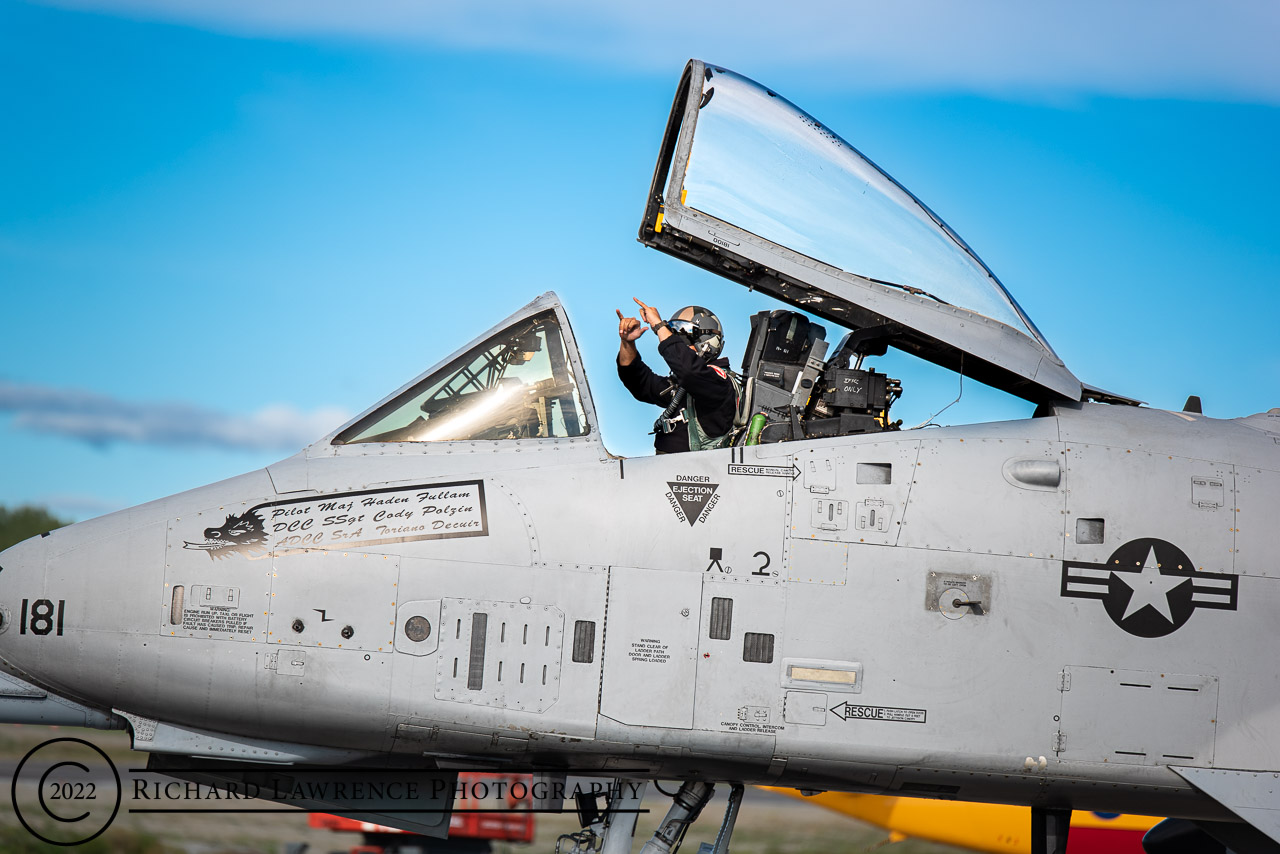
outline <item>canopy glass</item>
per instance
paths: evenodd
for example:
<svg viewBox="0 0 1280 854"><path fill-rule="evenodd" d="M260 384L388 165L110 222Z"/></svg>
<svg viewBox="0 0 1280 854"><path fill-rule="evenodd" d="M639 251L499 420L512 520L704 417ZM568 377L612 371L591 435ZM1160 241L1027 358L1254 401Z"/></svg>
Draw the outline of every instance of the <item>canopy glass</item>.
<svg viewBox="0 0 1280 854"><path fill-rule="evenodd" d="M974 311L1040 339L1012 298L984 266L926 207L836 134L783 97L732 71L709 68L702 87L702 102L683 184L685 205L832 266L881 283L918 289L922 296Z"/></svg>

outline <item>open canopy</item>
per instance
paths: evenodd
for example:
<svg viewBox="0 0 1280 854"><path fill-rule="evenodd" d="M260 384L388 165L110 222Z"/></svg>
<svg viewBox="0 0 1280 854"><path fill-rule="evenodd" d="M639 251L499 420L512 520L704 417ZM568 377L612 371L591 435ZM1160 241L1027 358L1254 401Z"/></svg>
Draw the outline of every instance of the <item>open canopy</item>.
<svg viewBox="0 0 1280 854"><path fill-rule="evenodd" d="M1030 400L1080 399L1082 387L1005 288L966 244L926 206L827 127L776 93L731 71L694 60L687 65L669 119L639 240L849 328L883 327L889 344Z"/></svg>

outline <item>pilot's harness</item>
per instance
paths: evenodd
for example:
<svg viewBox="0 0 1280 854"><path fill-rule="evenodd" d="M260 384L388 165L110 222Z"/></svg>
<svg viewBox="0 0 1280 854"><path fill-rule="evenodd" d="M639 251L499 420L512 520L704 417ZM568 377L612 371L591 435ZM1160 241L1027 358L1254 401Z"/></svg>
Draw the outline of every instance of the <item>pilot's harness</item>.
<svg viewBox="0 0 1280 854"><path fill-rule="evenodd" d="M672 433L682 423L688 424L689 445L691 451L720 448L728 445L734 432L732 424L729 431L719 437L710 437L702 428L697 418L693 399L688 396L685 388L675 385L675 379L671 377L669 389L673 389L672 400L654 423L653 433ZM724 370L714 365L708 366L730 381L734 392L735 414L741 404L741 381L734 372Z"/></svg>

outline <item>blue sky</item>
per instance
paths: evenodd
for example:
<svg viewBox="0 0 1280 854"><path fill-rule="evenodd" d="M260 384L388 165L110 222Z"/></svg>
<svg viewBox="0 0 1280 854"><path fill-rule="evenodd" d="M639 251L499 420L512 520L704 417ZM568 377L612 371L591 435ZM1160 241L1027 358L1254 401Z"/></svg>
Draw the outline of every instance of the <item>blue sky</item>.
<svg viewBox="0 0 1280 854"><path fill-rule="evenodd" d="M561 294L581 342L606 444L614 453L646 454L652 411L627 399L615 377L616 315L635 295L667 311L693 301L714 307L729 328L728 355L739 361L749 314L775 305L736 286L640 246L634 239L674 86L690 55L720 63L773 87L835 129L944 217L997 273L1080 379L1170 409L1199 393L1210 416L1235 417L1280 406L1280 357L1273 328L1280 305L1280 250L1271 223L1280 180L1280 63L1270 46L1280 15L1267 3L1002 3L898 3L702 4L683 21L586 2L282 3L73 0L46 5L0 2L0 504L39 503L80 519L263 466L338 426L546 289ZM919 424L957 396L956 376L891 353L878 367L905 382L897 416ZM1027 416L1029 404L967 382L962 401L938 419L950 424Z"/></svg>

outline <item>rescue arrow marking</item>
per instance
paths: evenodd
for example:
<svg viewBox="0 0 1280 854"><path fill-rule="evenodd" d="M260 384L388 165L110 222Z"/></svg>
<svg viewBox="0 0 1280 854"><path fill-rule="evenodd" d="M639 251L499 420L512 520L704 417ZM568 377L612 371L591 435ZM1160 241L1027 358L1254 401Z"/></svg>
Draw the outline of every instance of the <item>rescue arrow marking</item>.
<svg viewBox="0 0 1280 854"><path fill-rule="evenodd" d="M774 477L785 477L793 480L800 475L801 470L793 464L789 466L779 466L736 464L728 464L728 475L740 475Z"/></svg>
<svg viewBox="0 0 1280 854"><path fill-rule="evenodd" d="M896 722L919 723L926 723L927 711L922 709L916 709L860 705L843 702L828 710L844 720L874 720Z"/></svg>

